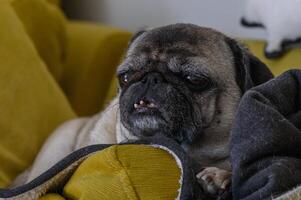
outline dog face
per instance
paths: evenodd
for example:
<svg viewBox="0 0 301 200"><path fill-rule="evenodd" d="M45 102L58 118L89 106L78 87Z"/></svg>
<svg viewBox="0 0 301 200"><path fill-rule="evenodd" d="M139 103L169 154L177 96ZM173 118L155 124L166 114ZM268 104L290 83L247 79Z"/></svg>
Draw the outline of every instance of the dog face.
<svg viewBox="0 0 301 200"><path fill-rule="evenodd" d="M229 131L236 108L244 88L247 84L245 71L241 70L237 73L236 65L240 65L235 57L238 52L241 61L244 57L239 46L232 40L214 30L189 24L175 24L142 32L134 36L124 61L118 68L118 74L120 87L119 102L121 123L131 133L138 137L152 136L159 133L176 140L180 143L192 143L198 140L204 133L209 132Z"/></svg>

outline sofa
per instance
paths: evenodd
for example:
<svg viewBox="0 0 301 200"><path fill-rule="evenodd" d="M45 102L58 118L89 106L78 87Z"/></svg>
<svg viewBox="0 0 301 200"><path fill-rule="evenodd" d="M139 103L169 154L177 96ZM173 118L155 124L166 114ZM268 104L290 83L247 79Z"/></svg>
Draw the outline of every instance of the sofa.
<svg viewBox="0 0 301 200"><path fill-rule="evenodd" d="M120 61L128 43L131 33L120 29L102 25L68 20L57 5L58 1L30 0L2 0L0 4L0 83L0 108L1 112L0 123L0 188L8 186L14 177L30 165L42 144L52 130L65 121L80 116L92 115L100 110L112 96L115 89L109 90L115 74L115 69Z"/></svg>
<svg viewBox="0 0 301 200"><path fill-rule="evenodd" d="M33 0L1 0L0 5L0 23L1 27L0 36L0 108L0 188L8 187L14 178L31 164L47 136L60 124L67 120L81 116L87 116L99 112L112 98L116 92L115 70L125 52L131 34L127 31L103 25L66 19L59 6L59 1ZM271 68L274 74L278 75L291 68L301 68L301 49L290 50L284 57L274 60L269 60L264 57L262 51L265 42L241 39L250 50ZM43 197L45 199L62 199L62 197L53 194Z"/></svg>

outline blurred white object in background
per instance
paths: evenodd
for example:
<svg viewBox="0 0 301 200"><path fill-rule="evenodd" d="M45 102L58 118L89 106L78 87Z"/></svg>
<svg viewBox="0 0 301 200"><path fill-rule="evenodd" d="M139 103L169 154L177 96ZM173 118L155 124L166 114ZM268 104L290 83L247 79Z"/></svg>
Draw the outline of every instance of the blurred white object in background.
<svg viewBox="0 0 301 200"><path fill-rule="evenodd" d="M267 44L265 48L265 53L266 57L271 58L275 58L281 56L284 52L286 48L301 42L301 0L247 0L246 5L246 9L241 21L244 26L251 27L261 27L266 29L267 35Z"/></svg>

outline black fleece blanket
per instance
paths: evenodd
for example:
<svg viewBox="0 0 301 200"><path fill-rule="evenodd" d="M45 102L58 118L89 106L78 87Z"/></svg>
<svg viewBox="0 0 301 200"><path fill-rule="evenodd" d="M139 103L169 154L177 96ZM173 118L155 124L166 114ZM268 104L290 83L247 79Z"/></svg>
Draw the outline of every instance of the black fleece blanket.
<svg viewBox="0 0 301 200"><path fill-rule="evenodd" d="M280 76L252 89L245 93L240 103L232 131L230 147L232 167L233 171L232 186L233 199L255 200L275 198L301 184L301 70L290 70Z"/></svg>

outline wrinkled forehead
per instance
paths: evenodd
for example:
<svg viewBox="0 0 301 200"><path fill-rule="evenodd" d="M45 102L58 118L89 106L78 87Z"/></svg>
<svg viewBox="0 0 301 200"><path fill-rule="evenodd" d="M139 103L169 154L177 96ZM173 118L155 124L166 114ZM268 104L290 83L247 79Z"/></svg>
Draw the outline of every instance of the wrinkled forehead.
<svg viewBox="0 0 301 200"><path fill-rule="evenodd" d="M178 51L182 50L185 55L194 54L190 56L195 56L203 52L205 53L206 48L201 48L211 45L213 49L215 46L214 44L220 43L222 39L221 34L218 33L210 29L204 28L199 27L194 25L171 25L151 30L144 33L135 41L130 46L128 53L131 54L136 54L140 52L150 52L151 50L156 51L168 51L167 53L175 53L178 49Z"/></svg>
<svg viewBox="0 0 301 200"><path fill-rule="evenodd" d="M126 58L123 64L119 67L118 71L124 71L128 68L135 69L149 65L152 66L164 65L169 67L173 71L182 70L181 67L185 66L188 71L190 68L194 68L190 70L200 70L207 71L214 70L214 66L221 67L225 64L232 65L229 63L225 63L229 58L230 52L229 47L225 44L223 35L210 29L197 27L199 26L168 26L148 31L139 36L129 47ZM211 69L207 67L212 65Z"/></svg>

